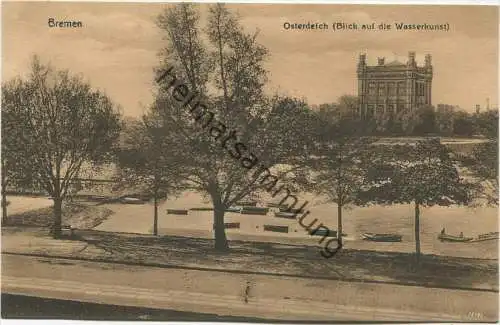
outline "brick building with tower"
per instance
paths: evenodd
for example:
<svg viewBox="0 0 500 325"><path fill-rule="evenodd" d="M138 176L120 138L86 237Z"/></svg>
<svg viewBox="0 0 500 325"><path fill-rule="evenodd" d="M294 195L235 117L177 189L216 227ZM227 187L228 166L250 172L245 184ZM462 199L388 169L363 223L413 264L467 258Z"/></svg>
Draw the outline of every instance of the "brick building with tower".
<svg viewBox="0 0 500 325"><path fill-rule="evenodd" d="M359 113L362 118L382 120L386 120L390 116L411 116L418 108L431 105L431 100L433 69L431 62L431 55L427 54L425 57L425 63L421 66L417 65L415 58L415 52L409 52L407 63L403 63L396 61L386 63L384 58L378 58L378 64L374 66L367 65L366 60L366 54L361 54L359 60L357 68L358 86Z"/></svg>

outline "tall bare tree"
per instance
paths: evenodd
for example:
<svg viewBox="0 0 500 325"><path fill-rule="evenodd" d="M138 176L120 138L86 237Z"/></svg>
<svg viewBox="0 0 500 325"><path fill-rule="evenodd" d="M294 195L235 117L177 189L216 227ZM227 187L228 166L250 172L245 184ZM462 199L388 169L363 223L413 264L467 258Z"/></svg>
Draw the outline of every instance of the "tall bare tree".
<svg viewBox="0 0 500 325"><path fill-rule="evenodd" d="M153 234L158 236L158 208L160 201L167 199L169 195L175 194L182 190L184 178L181 173L183 163L179 158L183 156L178 151L183 149L175 143L169 143L164 140L173 129L171 125L165 125L166 121L160 118L152 111L138 120L134 120L124 127L122 142L117 150L118 174L118 180L117 185L122 189L134 190L153 198L154 211L153 216Z"/></svg>
<svg viewBox="0 0 500 325"><path fill-rule="evenodd" d="M119 133L120 125L120 114L109 98L101 92L92 90L91 86L79 77L71 75L68 71L59 71L48 65L43 65L35 55L32 62L30 78L17 83L6 100L16 127L15 133L20 135L18 142L23 151L22 156L30 160L31 177L47 191L54 201L54 217L52 232L55 238L60 237L62 221L62 204L72 187L72 183L79 173L83 163L91 161L99 162L107 159L108 153Z"/></svg>
<svg viewBox="0 0 500 325"><path fill-rule="evenodd" d="M267 182L255 181L266 169L280 163L297 166L304 151L306 135L298 133L306 130L307 105L301 101L276 97L267 98L264 94L264 87L267 80L264 63L268 54L266 49L257 42L257 33L249 34L239 25L237 16L220 3L210 6L207 15L207 25L205 29L200 25L199 7L192 4L180 4L166 9L158 20L158 25L164 33L167 44L162 54L163 61L158 71L157 79L166 72L168 76L163 78L154 108L166 119L172 120L176 131L171 133L168 141L182 144L185 149L182 153L183 172L192 189L204 194L210 198L214 207L214 232L216 250L228 250L228 245L224 225L225 210L234 203L266 187ZM172 102L172 98L186 92L198 95L191 105L191 111ZM208 108L211 113L200 111L202 107ZM184 83L184 88L178 85L181 79Z"/></svg>
<svg viewBox="0 0 500 325"><path fill-rule="evenodd" d="M357 195L363 186L366 185L366 172L371 162L370 155L371 157L372 144L377 140L372 137L363 136L359 127L361 122L350 118L344 117L335 124L331 125L321 142L320 150L318 150L318 155L313 165L315 173L313 189L320 194L326 195L330 201L337 205L337 222L338 226L337 231L337 242L340 247L343 245L342 240L343 209L348 205L357 203Z"/></svg>

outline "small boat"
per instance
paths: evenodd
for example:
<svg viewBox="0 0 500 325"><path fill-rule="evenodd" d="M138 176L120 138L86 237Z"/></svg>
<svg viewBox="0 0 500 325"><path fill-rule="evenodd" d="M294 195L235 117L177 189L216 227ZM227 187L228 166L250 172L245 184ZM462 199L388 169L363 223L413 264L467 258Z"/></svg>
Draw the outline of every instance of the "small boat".
<svg viewBox="0 0 500 325"><path fill-rule="evenodd" d="M438 237L441 241L458 242L467 242L472 240L473 238L471 237L457 236L446 234L441 233Z"/></svg>
<svg viewBox="0 0 500 325"><path fill-rule="evenodd" d="M212 211L215 209L212 207L197 207L193 208L190 208L191 211Z"/></svg>
<svg viewBox="0 0 500 325"><path fill-rule="evenodd" d="M288 226L274 225L264 225L263 227L264 231L277 232L283 233L287 233L289 232L289 228Z"/></svg>
<svg viewBox="0 0 500 325"><path fill-rule="evenodd" d="M241 214L261 215L267 215L268 211L269 213L269 208L258 207L248 206L243 206L241 210Z"/></svg>
<svg viewBox="0 0 500 325"><path fill-rule="evenodd" d="M480 238L489 238L487 239L491 238L498 239L499 237L499 232L491 232L483 234L482 234L477 237Z"/></svg>
<svg viewBox="0 0 500 325"><path fill-rule="evenodd" d="M107 199L107 197L102 195L89 195L87 198L88 201L98 202L103 201Z"/></svg>
<svg viewBox="0 0 500 325"><path fill-rule="evenodd" d="M275 217L282 218L291 219L295 219L297 215L295 213L285 212L276 212L274 213Z"/></svg>
<svg viewBox="0 0 500 325"><path fill-rule="evenodd" d="M499 232L492 232L488 233L478 235L475 239L474 237L471 242L476 242L490 240L499 239Z"/></svg>
<svg viewBox="0 0 500 325"><path fill-rule="evenodd" d="M372 241L383 242L401 242L402 240L402 235L394 234L389 234L391 233L385 234L365 233L362 234L363 239Z"/></svg>
<svg viewBox="0 0 500 325"><path fill-rule="evenodd" d="M167 214L184 215L188 215L188 210L180 209L167 209Z"/></svg>
<svg viewBox="0 0 500 325"><path fill-rule="evenodd" d="M145 202L142 199L133 197L123 197L120 199L121 203L128 204L142 204Z"/></svg>
<svg viewBox="0 0 500 325"><path fill-rule="evenodd" d="M257 202L255 201L240 201L242 202L237 202L235 203L239 206L250 206L255 207L257 206Z"/></svg>
<svg viewBox="0 0 500 325"><path fill-rule="evenodd" d="M321 228L323 229L318 229L314 232L309 233L314 236L320 236L335 237L336 239L338 232L335 230L329 230L325 229ZM347 235L346 233L342 233L342 237L346 237Z"/></svg>
<svg viewBox="0 0 500 325"><path fill-rule="evenodd" d="M241 210L244 208L241 206L232 206L228 208L224 211L229 212L241 213Z"/></svg>

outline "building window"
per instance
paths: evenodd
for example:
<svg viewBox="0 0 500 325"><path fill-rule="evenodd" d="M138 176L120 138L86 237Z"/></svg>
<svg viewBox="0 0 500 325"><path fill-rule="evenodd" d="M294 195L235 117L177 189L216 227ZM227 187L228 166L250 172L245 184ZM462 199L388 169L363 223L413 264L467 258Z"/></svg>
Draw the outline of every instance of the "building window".
<svg viewBox="0 0 500 325"><path fill-rule="evenodd" d="M422 94L422 85L421 83L417 83L416 86L416 94L417 96L421 96Z"/></svg>
<svg viewBox="0 0 500 325"><path fill-rule="evenodd" d="M377 106L377 115L382 115L384 112L384 105L380 104L378 105Z"/></svg>
<svg viewBox="0 0 500 325"><path fill-rule="evenodd" d="M371 81L368 85L368 91L369 95L375 95L376 89L376 84L372 82Z"/></svg>
<svg viewBox="0 0 500 325"><path fill-rule="evenodd" d="M381 83L378 86L378 95L381 96L385 95L385 84Z"/></svg>
<svg viewBox="0 0 500 325"><path fill-rule="evenodd" d="M373 115L374 106L372 105L367 105L367 111L366 113L367 117L372 117Z"/></svg>
<svg viewBox="0 0 500 325"><path fill-rule="evenodd" d="M398 101L396 108L396 112L399 113L403 111L404 109L404 102L402 101Z"/></svg>
<svg viewBox="0 0 500 325"><path fill-rule="evenodd" d="M403 82L399 82L401 83L398 83L398 94L401 95L406 95L406 87L405 87Z"/></svg>
<svg viewBox="0 0 500 325"><path fill-rule="evenodd" d="M391 114L395 112L395 105L393 104L389 104L388 107L388 112L391 113Z"/></svg>
<svg viewBox="0 0 500 325"><path fill-rule="evenodd" d="M392 95L396 95L396 90L395 83L391 82L389 83L388 84L388 91L389 95L394 96Z"/></svg>

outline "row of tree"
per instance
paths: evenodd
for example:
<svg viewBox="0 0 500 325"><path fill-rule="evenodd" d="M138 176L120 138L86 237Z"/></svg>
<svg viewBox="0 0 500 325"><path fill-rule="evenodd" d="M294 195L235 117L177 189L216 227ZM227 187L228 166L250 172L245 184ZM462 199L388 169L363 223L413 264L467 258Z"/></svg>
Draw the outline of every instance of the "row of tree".
<svg viewBox="0 0 500 325"><path fill-rule="evenodd" d="M415 112L411 114L386 114L381 118L371 118L364 121L365 125L366 134L394 136L403 135L424 136L428 135L443 136L455 136L460 137L483 136L490 137L491 130L485 130L483 125L492 125L492 122L498 120L498 109L494 109L471 113L449 105L439 105L438 108L431 106L424 106L420 108ZM342 95L336 103L322 104L317 107L317 109L322 118L331 121L338 121L343 118L349 117L359 119L358 107L358 100L356 96Z"/></svg>
<svg viewBox="0 0 500 325"><path fill-rule="evenodd" d="M292 190L306 190L325 195L338 206L338 234L342 234L342 211L349 204L363 205L373 203L406 203L415 205L415 234L418 242L420 207L444 203L468 204L473 197L475 186L464 181L457 172L457 164L468 164L481 178L494 179L491 161L485 164L482 155L491 154L492 146L484 150L478 150L467 160L458 161L439 141L429 141L418 144L392 147L377 145L376 139L364 134L362 121L342 117L333 121L310 109L304 101L279 95L268 96L264 90L267 81L264 63L268 55L267 49L257 42L257 33L249 34L241 26L236 15L220 3L210 7L206 26L202 26L197 5L183 3L167 8L158 18L157 24L166 37L161 63L155 73L155 80L168 67L174 67L177 75L210 109L228 132L235 130L234 141L243 144L258 158L259 166L275 171L275 175ZM270 184L257 180L255 169L244 168L220 144L221 128L202 129L190 111L178 105L163 83L155 88L155 100L140 119L124 122L118 107L104 94L94 90L82 79L42 64L35 58L32 65L32 75L26 80L16 79L2 85L2 188L3 216L6 216L6 187L18 185L29 186L35 184L44 188L54 201L53 237L59 237L61 230L61 209L63 200L72 194L72 185L86 163L112 163L119 167L117 177L121 185L141 186L154 200L153 224L154 234L158 234L158 205L161 200L188 190L197 191L210 199L214 209L213 220L216 250L228 250L224 224L224 214L228 207L246 198L263 196ZM482 126L487 129L491 123Z"/></svg>
<svg viewBox="0 0 500 325"><path fill-rule="evenodd" d="M470 205L475 199L487 197L489 204L498 204L498 162L498 141L493 141L478 145L471 155L459 155L441 143L437 137L405 144L381 144L376 137L362 135L357 121L348 118L331 125L327 137L323 140L314 160L308 169L313 176L313 182L307 182L308 189L319 194L324 195L337 205L338 233L342 233L342 222L343 209L351 205L362 206L374 204L390 205L395 204L413 204L415 212L414 217L416 249L416 257L420 256L420 216L422 207L461 205ZM461 167L470 168L479 179L467 181L458 173ZM338 236L338 242L342 245L342 237ZM493 186L485 186L484 181Z"/></svg>

